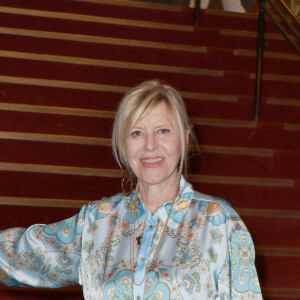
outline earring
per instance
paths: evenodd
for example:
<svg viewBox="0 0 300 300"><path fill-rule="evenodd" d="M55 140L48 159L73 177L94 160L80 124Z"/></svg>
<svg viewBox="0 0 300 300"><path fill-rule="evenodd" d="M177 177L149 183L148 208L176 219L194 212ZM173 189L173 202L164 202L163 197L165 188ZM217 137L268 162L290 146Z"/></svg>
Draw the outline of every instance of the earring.
<svg viewBox="0 0 300 300"><path fill-rule="evenodd" d="M130 173L126 168L123 173L123 176L121 182L121 188L124 195L127 196L131 194L133 187L133 180Z"/></svg>

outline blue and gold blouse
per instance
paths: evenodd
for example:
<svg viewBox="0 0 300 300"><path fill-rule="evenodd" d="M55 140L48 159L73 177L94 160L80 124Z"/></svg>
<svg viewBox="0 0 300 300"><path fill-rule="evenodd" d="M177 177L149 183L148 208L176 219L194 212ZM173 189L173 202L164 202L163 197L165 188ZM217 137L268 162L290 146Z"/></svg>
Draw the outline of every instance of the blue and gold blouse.
<svg viewBox="0 0 300 300"><path fill-rule="evenodd" d="M27 229L19 228L8 229L0 232L0 282L7 285L53 288L81 284L83 289L85 299L137 299L262 299L260 288L254 261L254 245L247 229L234 209L224 200L199 193L193 190L191 185L182 177L180 183L180 194L171 211L172 203L168 201L154 212L149 211L134 191L129 197L120 194L87 204L72 218L49 225L34 225ZM170 211L170 215L166 228L164 227ZM135 237L143 237L138 242Z"/></svg>

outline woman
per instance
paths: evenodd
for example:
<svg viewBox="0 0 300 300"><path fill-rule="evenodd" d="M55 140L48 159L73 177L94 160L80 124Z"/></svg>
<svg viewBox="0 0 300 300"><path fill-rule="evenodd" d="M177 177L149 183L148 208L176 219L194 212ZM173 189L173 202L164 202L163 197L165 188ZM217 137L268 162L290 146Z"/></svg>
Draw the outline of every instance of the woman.
<svg viewBox="0 0 300 300"><path fill-rule="evenodd" d="M123 188L128 190L114 196L90 203L82 208L77 216L51 225L35 225L27 229L16 228L3 231L0 238L1 253L0 258L1 265L0 274L1 282L8 285L43 287L60 287L82 283L85 299L262 299L254 262L254 247L249 233L237 214L229 204L223 200L195 192L181 174L185 168L189 142L193 142L193 135L182 99L176 90L169 86L153 80L141 84L127 93L120 104L114 123L113 134L113 151L117 161L127 174L123 179Z"/></svg>

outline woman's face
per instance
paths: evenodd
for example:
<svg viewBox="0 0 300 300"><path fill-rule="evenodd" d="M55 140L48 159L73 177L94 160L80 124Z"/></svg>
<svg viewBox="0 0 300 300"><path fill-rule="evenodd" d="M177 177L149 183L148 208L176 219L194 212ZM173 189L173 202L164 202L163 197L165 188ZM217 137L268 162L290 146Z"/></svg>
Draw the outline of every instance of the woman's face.
<svg viewBox="0 0 300 300"><path fill-rule="evenodd" d="M156 106L143 118L135 124L125 142L125 148L127 159L131 169L140 183L151 185L165 183L173 183L178 181L177 167L181 154L181 143L179 130L173 121L172 114L166 104L163 102Z"/></svg>

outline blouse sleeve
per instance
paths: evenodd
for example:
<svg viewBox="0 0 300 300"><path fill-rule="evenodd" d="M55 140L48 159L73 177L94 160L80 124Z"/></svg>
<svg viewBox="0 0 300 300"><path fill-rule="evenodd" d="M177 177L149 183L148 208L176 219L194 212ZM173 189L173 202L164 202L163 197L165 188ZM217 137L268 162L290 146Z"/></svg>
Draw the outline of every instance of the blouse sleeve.
<svg viewBox="0 0 300 300"><path fill-rule="evenodd" d="M262 298L258 277L255 265L255 251L253 242L249 232L237 213L230 207L229 214L229 218L227 222L227 252L220 272L218 278L219 298L223 300L236 299L250 299L261 300Z"/></svg>
<svg viewBox="0 0 300 300"><path fill-rule="evenodd" d="M78 284L79 278L79 269L81 256L82 240L82 235L86 210L88 206L83 206L79 213L73 217L60 222L47 225L33 225L27 229L21 228L14 228L0 231L0 283L13 286L26 286L52 288L74 285Z"/></svg>

